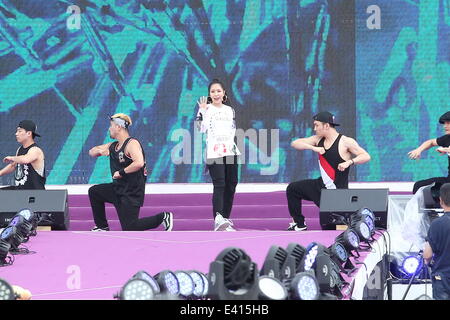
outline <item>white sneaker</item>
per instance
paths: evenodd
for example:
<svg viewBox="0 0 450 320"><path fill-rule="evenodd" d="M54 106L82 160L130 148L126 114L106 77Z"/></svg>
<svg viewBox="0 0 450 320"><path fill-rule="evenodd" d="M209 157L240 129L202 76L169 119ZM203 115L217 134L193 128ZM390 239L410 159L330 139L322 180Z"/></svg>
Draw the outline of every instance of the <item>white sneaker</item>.
<svg viewBox="0 0 450 320"><path fill-rule="evenodd" d="M299 225L296 223L290 223L288 229L286 230L291 231L305 231L307 230L307 226L305 224L301 225Z"/></svg>
<svg viewBox="0 0 450 320"><path fill-rule="evenodd" d="M109 227L102 228L95 226L93 226L95 227L91 229L91 231L96 232L100 232L109 231Z"/></svg>
<svg viewBox="0 0 450 320"><path fill-rule="evenodd" d="M214 227L214 231L224 231L227 227L231 226L231 224L229 220L224 218L220 213L216 213L216 216L214 222L215 222Z"/></svg>
<svg viewBox="0 0 450 320"><path fill-rule="evenodd" d="M231 225L229 226L224 230L227 231L236 231L236 229L234 229Z"/></svg>
<svg viewBox="0 0 450 320"><path fill-rule="evenodd" d="M171 212L164 212L164 216L162 224L163 224L165 231L172 231L173 227L173 213Z"/></svg>

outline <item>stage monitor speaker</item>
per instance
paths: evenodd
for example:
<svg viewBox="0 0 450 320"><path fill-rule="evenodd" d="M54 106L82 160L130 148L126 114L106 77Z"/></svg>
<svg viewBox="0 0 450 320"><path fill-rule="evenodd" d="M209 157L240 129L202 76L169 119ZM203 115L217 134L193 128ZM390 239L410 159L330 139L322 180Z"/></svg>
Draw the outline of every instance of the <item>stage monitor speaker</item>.
<svg viewBox="0 0 450 320"><path fill-rule="evenodd" d="M372 210L375 216L375 227L387 228L387 214L389 189L323 189L321 193L320 206L320 222L322 229L333 229L337 225L343 224L339 218L340 217L347 219L354 213L360 209L366 207L371 210Z"/></svg>
<svg viewBox="0 0 450 320"><path fill-rule="evenodd" d="M41 226L50 226L56 230L68 230L70 218L69 220L67 197L67 190L0 190L0 227L4 227L8 225L14 215L21 209L28 208L41 215L42 218L39 224Z"/></svg>

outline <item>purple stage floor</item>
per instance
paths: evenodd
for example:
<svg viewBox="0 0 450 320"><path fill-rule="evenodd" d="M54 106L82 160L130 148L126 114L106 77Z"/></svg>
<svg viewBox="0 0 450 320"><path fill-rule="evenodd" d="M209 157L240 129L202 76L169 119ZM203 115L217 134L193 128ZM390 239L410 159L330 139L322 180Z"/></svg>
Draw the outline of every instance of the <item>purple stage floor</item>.
<svg viewBox="0 0 450 320"><path fill-rule="evenodd" d="M34 300L112 300L113 296L130 277L139 270L144 270L153 275L165 269L175 270L189 270L194 269L205 273L209 272L209 265L223 249L231 246L243 249L251 258L261 268L270 246L277 245L284 247L293 242L305 246L314 241L327 246L332 244L341 231L318 231L296 232L271 231L231 232L190 232L186 231L172 232L149 231L145 232L115 232L53 231L49 232L41 231L25 245L35 254L16 255L14 265L0 268L0 277L12 284L18 285L30 290Z"/></svg>

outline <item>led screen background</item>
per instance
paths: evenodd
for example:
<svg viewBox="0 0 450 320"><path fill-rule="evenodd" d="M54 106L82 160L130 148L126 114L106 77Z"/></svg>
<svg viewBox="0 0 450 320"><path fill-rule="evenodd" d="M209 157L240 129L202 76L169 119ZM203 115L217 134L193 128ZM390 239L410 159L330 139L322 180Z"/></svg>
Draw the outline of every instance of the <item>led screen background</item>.
<svg viewBox="0 0 450 320"><path fill-rule="evenodd" d="M0 0L0 135L3 156L14 154L18 146L13 135L21 119L34 119L43 138L36 138L46 155L47 184L106 183L110 178L108 158L89 158L88 151L92 146L109 142L108 116L117 112L129 113L134 121L130 133L142 142L149 170L149 182L209 182L209 176L204 174L202 137L196 133L194 122L199 97L206 94L210 79L218 78L225 83L230 102L236 111L237 126L248 134L243 147L243 164L240 168L240 182L285 182L318 176L317 155L309 151L294 151L289 144L294 138L312 135L312 116L319 111L328 110L336 114L340 132L356 139L372 156L372 161L351 170L350 181L409 181L420 176L442 175L447 161L431 154L421 161L408 161L405 153L424 140L442 133L435 119L448 109L449 49L448 36L449 20L448 1L399 1L297 0L119 1L38 1ZM381 29L368 29L367 20L372 16L366 10L371 4L381 8ZM3 184L11 184L11 175L0 178ZM428 27L420 28L422 20L432 22ZM81 11L79 15L70 6L77 5Z"/></svg>

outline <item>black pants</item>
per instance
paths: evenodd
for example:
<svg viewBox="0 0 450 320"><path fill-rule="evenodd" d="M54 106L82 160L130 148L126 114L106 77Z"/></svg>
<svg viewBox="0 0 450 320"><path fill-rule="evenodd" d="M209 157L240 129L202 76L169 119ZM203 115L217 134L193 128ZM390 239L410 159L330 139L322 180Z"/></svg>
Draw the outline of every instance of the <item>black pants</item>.
<svg viewBox="0 0 450 320"><path fill-rule="evenodd" d="M214 162L207 165L214 187L212 200L213 208L213 217L215 217L216 213L220 213L224 218L229 218L231 213L234 197L236 186L238 182L238 171L237 156L229 156L213 160L208 158L208 163Z"/></svg>
<svg viewBox="0 0 450 320"><path fill-rule="evenodd" d="M423 187L424 186L430 185L435 182L442 183L449 183L450 181L450 177L436 177L432 178L418 181L414 184L413 189L413 194L415 194L419 188Z"/></svg>
<svg viewBox="0 0 450 320"><path fill-rule="evenodd" d="M95 223L97 227L104 228L108 227L108 223L106 218L105 207L106 202L113 204L117 211L121 226L123 231L141 231L156 228L163 222L164 213L160 213L154 216L139 219L139 215L140 207L131 205L122 199L119 199L113 188L113 183L101 184L92 186L89 190L89 197L93 213Z"/></svg>
<svg viewBox="0 0 450 320"><path fill-rule="evenodd" d="M286 193L288 204L289 211L295 223L299 225L304 225L305 218L302 214L302 206L301 201L306 200L313 201L319 208L320 204L321 191L325 186L321 178L316 179L312 179L304 180L290 183L286 189Z"/></svg>

